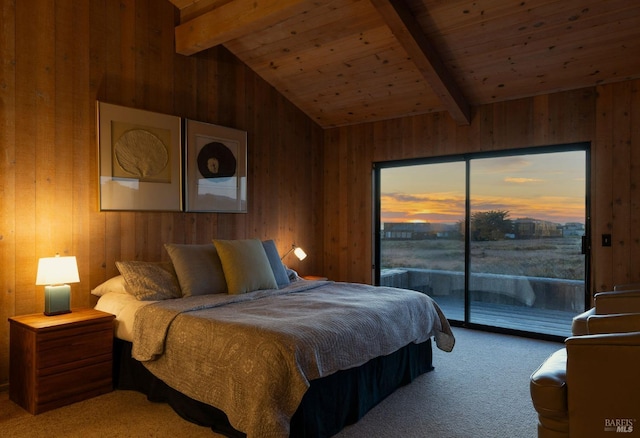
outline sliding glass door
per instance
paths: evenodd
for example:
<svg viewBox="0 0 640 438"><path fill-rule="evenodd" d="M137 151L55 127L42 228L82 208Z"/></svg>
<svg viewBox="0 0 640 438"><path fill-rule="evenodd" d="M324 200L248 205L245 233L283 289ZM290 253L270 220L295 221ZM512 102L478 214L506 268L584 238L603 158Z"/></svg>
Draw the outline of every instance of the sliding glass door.
<svg viewBox="0 0 640 438"><path fill-rule="evenodd" d="M582 238L585 234L586 212L586 152L573 151L471 159L469 163L469 211L470 221L469 294L469 322L518 330L564 335L569 335L572 317L585 309L585 256L582 249Z"/></svg>
<svg viewBox="0 0 640 438"><path fill-rule="evenodd" d="M571 317L585 309L587 262L583 242L587 240L587 191L588 145L572 145L562 147L513 151L509 153L468 155L444 160L376 164L376 186L378 201L376 218L379 231L376 247L376 281L380 284L413 289L429 294L439 303L450 320L476 325L555 336L570 335Z"/></svg>
<svg viewBox="0 0 640 438"><path fill-rule="evenodd" d="M396 286L420 291L446 302L448 318L458 320L464 320L465 285L465 245L464 234L466 187L466 169L464 160L438 163L413 164L384 168L379 171L380 203L380 236L378 246L380 250L380 284Z"/></svg>

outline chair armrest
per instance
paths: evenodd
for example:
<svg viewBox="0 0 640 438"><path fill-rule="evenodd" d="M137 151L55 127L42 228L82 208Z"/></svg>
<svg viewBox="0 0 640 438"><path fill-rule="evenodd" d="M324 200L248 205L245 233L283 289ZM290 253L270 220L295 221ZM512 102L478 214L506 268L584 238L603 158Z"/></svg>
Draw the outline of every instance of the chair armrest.
<svg viewBox="0 0 640 438"><path fill-rule="evenodd" d="M588 318L595 314L595 308L588 309L589 310L577 315L572 318L572 334L573 336L589 334Z"/></svg>
<svg viewBox="0 0 640 438"><path fill-rule="evenodd" d="M571 436L581 437L592 436L606 436L607 428L614 427L613 432L619 427L636 426L635 422L640 404L640 379L637 371L640 360L640 331L630 333L586 335L567 338L566 342L567 354L567 371L568 405Z"/></svg>
<svg viewBox="0 0 640 438"><path fill-rule="evenodd" d="M587 319L586 325L588 334L624 333L629 332L635 332L640 331L640 313L631 313L627 314L592 315L590 315Z"/></svg>
<svg viewBox="0 0 640 438"><path fill-rule="evenodd" d="M640 283L627 283L629 284L625 284L615 285L613 290L615 291L636 290L640 290Z"/></svg>
<svg viewBox="0 0 640 438"><path fill-rule="evenodd" d="M640 313L640 290L631 290L627 291L619 291L601 292L594 295L595 301L596 314L609 314L632 313Z"/></svg>
<svg viewBox="0 0 640 438"><path fill-rule="evenodd" d="M578 348L583 347L593 347L604 346L608 347L621 346L631 346L635 347L640 346L640 331L633 332L615 333L593 334L578 336L571 336L564 341L568 352L574 347ZM640 360L640 349L638 349L637 354ZM640 362L636 362L633 366L637 369L637 364ZM615 364L616 368L619 364ZM608 358L602 358L606 360Z"/></svg>

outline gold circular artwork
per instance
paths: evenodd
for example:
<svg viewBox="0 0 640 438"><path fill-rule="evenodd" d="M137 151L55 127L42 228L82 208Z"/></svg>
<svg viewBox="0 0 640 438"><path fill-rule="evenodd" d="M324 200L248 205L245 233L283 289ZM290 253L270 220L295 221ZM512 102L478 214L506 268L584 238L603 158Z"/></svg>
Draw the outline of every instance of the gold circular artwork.
<svg viewBox="0 0 640 438"><path fill-rule="evenodd" d="M114 151L116 160L121 169L132 176L140 178L150 178L158 175L165 169L169 162L169 153L167 147L157 136L150 132L143 129L133 129L124 133L117 141L114 146Z"/></svg>

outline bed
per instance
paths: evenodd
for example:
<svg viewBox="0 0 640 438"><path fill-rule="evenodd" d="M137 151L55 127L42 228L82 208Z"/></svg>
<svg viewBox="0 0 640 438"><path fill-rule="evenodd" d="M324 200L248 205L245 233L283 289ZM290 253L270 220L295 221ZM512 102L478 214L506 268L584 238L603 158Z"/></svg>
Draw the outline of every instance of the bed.
<svg viewBox="0 0 640 438"><path fill-rule="evenodd" d="M292 281L277 255L273 242L250 239L239 241L214 241L214 245L166 245L172 263L117 262L121 274L93 291L99 298L96 308L116 315L117 360L116 381L119 387L131 386L148 394L150 398L166 400L184 417L232 437L321 437L334 435L345 425L358 420L367 411L399 386L432 369L431 341L444 351L451 351L455 341L447 320L435 302L425 294L401 289L327 281L307 281L294 277Z"/></svg>

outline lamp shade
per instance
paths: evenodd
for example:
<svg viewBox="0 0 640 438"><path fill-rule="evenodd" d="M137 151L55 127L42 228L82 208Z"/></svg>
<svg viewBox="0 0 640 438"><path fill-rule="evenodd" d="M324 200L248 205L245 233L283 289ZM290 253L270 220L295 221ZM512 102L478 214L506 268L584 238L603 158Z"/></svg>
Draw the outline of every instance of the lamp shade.
<svg viewBox="0 0 640 438"><path fill-rule="evenodd" d="M300 261L304 260L307 256L307 255L303 249L299 247L297 247L294 249L294 253L296 256Z"/></svg>
<svg viewBox="0 0 640 438"><path fill-rule="evenodd" d="M39 258L36 282L36 285L59 285L69 283L75 283L79 282L79 276L76 258L75 256L66 256L64 257L57 256L53 257Z"/></svg>
<svg viewBox="0 0 640 438"><path fill-rule="evenodd" d="M300 261L304 260L307 256L307 255L303 249L293 244L291 248L281 257L281 260L285 260L283 259L292 252L293 252Z"/></svg>

